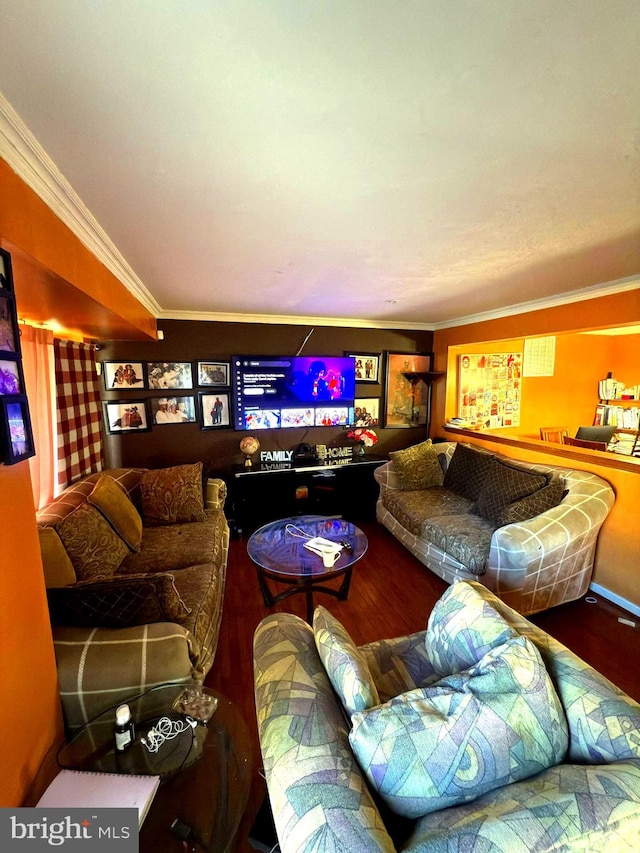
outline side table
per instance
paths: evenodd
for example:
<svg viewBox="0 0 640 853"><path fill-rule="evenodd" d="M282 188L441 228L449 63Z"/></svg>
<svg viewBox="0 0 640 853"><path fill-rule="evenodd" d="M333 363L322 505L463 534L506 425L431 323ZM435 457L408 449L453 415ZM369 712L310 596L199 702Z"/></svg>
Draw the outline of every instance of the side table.
<svg viewBox="0 0 640 853"><path fill-rule="evenodd" d="M161 783L140 832L140 853L183 850L181 841L172 833L171 826L176 818L192 830L196 849L219 853L230 850L247 802L250 787L251 751L249 731L236 706L219 692L197 685L167 684L152 688L128 701L136 726L135 743L123 753L116 753L113 740L114 708L103 713L77 731L58 753L58 762L63 768L119 773L160 775ZM173 720L185 718L177 705L188 687L197 688L217 702L216 710L205 725L201 723L164 742L156 753L151 753L141 741L160 718L166 716Z"/></svg>

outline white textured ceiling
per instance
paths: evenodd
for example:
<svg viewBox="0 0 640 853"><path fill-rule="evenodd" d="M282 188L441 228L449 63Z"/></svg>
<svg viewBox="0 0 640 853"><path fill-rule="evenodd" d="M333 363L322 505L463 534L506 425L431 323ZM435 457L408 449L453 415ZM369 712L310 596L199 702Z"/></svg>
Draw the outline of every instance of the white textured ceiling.
<svg viewBox="0 0 640 853"><path fill-rule="evenodd" d="M634 0L266 0L1 0L0 89L142 281L162 316L180 316L182 312L342 318L373 323L438 324L640 274L640 2Z"/></svg>

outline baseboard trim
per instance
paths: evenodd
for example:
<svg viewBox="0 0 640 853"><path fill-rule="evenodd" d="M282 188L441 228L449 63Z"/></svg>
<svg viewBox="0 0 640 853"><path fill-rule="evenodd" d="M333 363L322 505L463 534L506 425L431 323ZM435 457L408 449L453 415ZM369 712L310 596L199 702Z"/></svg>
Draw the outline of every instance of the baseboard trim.
<svg viewBox="0 0 640 853"><path fill-rule="evenodd" d="M640 607L632 603L597 583L591 583L589 589L593 592L608 600L637 617L640 617Z"/></svg>

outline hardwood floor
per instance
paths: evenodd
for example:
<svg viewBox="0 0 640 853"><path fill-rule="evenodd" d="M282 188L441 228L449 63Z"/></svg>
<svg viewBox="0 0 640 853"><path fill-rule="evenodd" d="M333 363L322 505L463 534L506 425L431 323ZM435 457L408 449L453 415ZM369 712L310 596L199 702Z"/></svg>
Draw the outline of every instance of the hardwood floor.
<svg viewBox="0 0 640 853"><path fill-rule="evenodd" d="M446 584L428 570L376 522L358 523L369 538L369 550L354 569L349 597L345 602L319 594L313 602L323 604L343 623L358 645L385 637L395 637L424 629L433 605L446 589ZM257 734L253 688L252 642L255 629L262 618L272 612L291 612L305 618L305 597L295 595L267 610L260 595L255 568L246 554L246 539L232 539L229 559L222 626L216 659L205 683L231 698L238 706L251 732L253 747L252 787L244 819L237 836L236 853L253 851L246 839L267 789L260 775L261 762ZM610 679L636 700L640 701L640 658L639 627L629 627L617 621L620 616L640 624L634 617L595 595L598 603L590 604L580 600L531 617L532 621L550 633Z"/></svg>

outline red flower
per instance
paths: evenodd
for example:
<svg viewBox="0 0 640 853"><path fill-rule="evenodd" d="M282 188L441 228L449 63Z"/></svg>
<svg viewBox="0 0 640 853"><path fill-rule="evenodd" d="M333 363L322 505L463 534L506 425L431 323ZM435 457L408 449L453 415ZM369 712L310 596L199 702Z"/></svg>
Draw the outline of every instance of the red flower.
<svg viewBox="0 0 640 853"><path fill-rule="evenodd" d="M368 428L358 428L347 433L347 437L361 443L369 447L375 445L378 440L376 433L372 430Z"/></svg>

